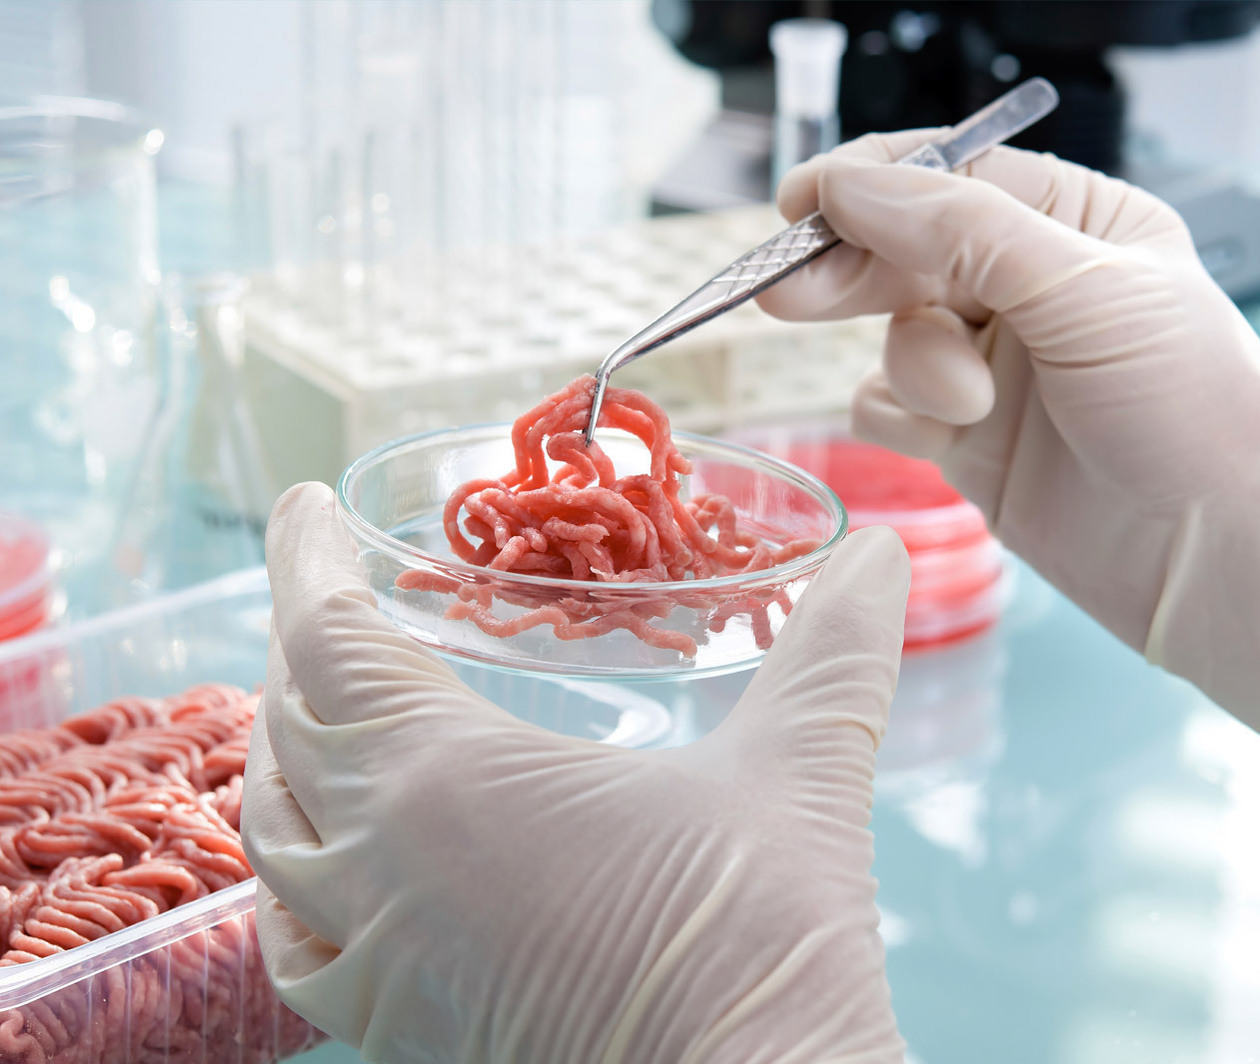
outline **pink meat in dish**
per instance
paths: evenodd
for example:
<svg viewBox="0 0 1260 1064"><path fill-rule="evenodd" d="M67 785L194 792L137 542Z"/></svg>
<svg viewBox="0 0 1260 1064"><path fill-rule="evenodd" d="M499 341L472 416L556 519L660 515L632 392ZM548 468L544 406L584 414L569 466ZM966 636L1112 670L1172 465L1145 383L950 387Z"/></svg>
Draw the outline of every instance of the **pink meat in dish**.
<svg viewBox="0 0 1260 1064"><path fill-rule="evenodd" d="M684 498L682 477L691 472L689 461L676 449L664 410L635 390L608 388L598 424L624 430L642 441L650 456L648 473L619 476L597 440L588 445L582 437L596 381L590 375L580 377L521 416L511 429L516 467L497 479L477 479L459 486L446 501L442 524L452 551L461 561L491 570L602 584L648 584L756 573L815 550L817 539L773 544L742 528L732 503L723 495L705 494ZM636 598L632 605L590 597L555 595L544 604L492 580L470 583L427 570L409 570L396 578L398 588L458 594L446 616L471 620L491 636L509 637L540 625L550 625L559 639L589 638L624 628L651 645L692 657L698 652L694 636L653 623L687 602L687 595ZM709 619L708 630L718 631L737 613L749 614L759 647L771 642L767 606L776 601L786 614L791 603L782 591L722 602ZM503 619L492 611L496 599L527 607L524 612Z"/></svg>

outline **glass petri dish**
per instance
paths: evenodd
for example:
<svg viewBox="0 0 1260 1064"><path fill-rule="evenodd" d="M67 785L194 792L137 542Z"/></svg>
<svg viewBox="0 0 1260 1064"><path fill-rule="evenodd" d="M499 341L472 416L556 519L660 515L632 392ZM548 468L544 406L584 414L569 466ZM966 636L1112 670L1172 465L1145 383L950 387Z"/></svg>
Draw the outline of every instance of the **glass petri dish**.
<svg viewBox="0 0 1260 1064"><path fill-rule="evenodd" d="M672 681L750 669L760 661L790 610L848 529L845 509L833 491L815 477L787 463L731 443L675 432L676 447L693 463L683 493L721 492L729 497L742 524L772 543L815 538L819 546L800 557L757 573L709 579L637 584L601 583L506 573L462 562L451 553L443 529L442 510L453 489L474 478L497 478L515 465L508 423L458 428L414 436L389 443L359 458L344 471L337 488L338 511L355 542L382 611L399 627L430 648L460 661L536 674L635 682ZM616 628L594 638L560 639L551 623L491 636L468 617L447 616L453 602L480 592L496 622L508 623L540 607L560 604L565 611L587 608L601 615L651 614L654 628L695 640L695 654L648 644L632 631ZM622 475L647 471L647 453L640 440L611 430L601 433L601 444ZM403 573L422 573L421 587L398 587Z"/></svg>

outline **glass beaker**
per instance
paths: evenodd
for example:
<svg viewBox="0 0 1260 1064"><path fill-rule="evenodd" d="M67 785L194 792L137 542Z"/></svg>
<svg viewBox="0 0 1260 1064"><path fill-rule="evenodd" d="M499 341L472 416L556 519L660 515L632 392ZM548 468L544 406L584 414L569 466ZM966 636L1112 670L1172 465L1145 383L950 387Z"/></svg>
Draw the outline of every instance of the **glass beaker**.
<svg viewBox="0 0 1260 1064"><path fill-rule="evenodd" d="M109 577L116 599L136 599L206 580L263 562L263 536L267 514L279 488L269 473L255 423L242 394L243 332L239 303L246 283L234 274L210 275L189 286L170 276L162 284L157 345L160 362L160 393L112 539Z"/></svg>
<svg viewBox="0 0 1260 1064"><path fill-rule="evenodd" d="M0 461L0 507L31 517L48 529L64 562L63 581L70 611L80 615L102 609L109 542L157 396L154 347L158 282L154 163L163 135L120 105L95 100L42 97L22 106L0 108L0 312Z"/></svg>

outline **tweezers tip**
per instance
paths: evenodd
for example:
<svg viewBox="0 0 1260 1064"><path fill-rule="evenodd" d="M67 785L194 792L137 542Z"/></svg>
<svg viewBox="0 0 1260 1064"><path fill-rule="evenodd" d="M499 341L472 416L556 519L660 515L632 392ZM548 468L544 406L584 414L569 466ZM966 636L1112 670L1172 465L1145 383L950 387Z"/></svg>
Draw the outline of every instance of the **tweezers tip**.
<svg viewBox="0 0 1260 1064"><path fill-rule="evenodd" d="M607 375L603 372L601 366L601 371L596 374L594 390L586 427L583 434L586 447L591 445L593 440L607 385Z"/></svg>

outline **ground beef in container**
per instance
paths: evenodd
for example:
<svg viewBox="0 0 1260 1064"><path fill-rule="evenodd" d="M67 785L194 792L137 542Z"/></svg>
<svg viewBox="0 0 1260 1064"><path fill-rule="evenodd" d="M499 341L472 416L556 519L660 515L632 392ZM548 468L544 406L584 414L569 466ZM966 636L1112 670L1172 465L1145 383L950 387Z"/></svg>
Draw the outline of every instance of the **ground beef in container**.
<svg viewBox="0 0 1260 1064"><path fill-rule="evenodd" d="M252 877L240 842L240 801L245 752L258 698L228 685L204 685L165 699L121 698L51 728L0 737L0 969L37 963ZM0 1064L143 1064L160 1061L249 1062L269 1064L312 1044L317 1038L308 1024L279 1004L265 976L250 913L213 926L16 1008L0 1010Z"/></svg>

